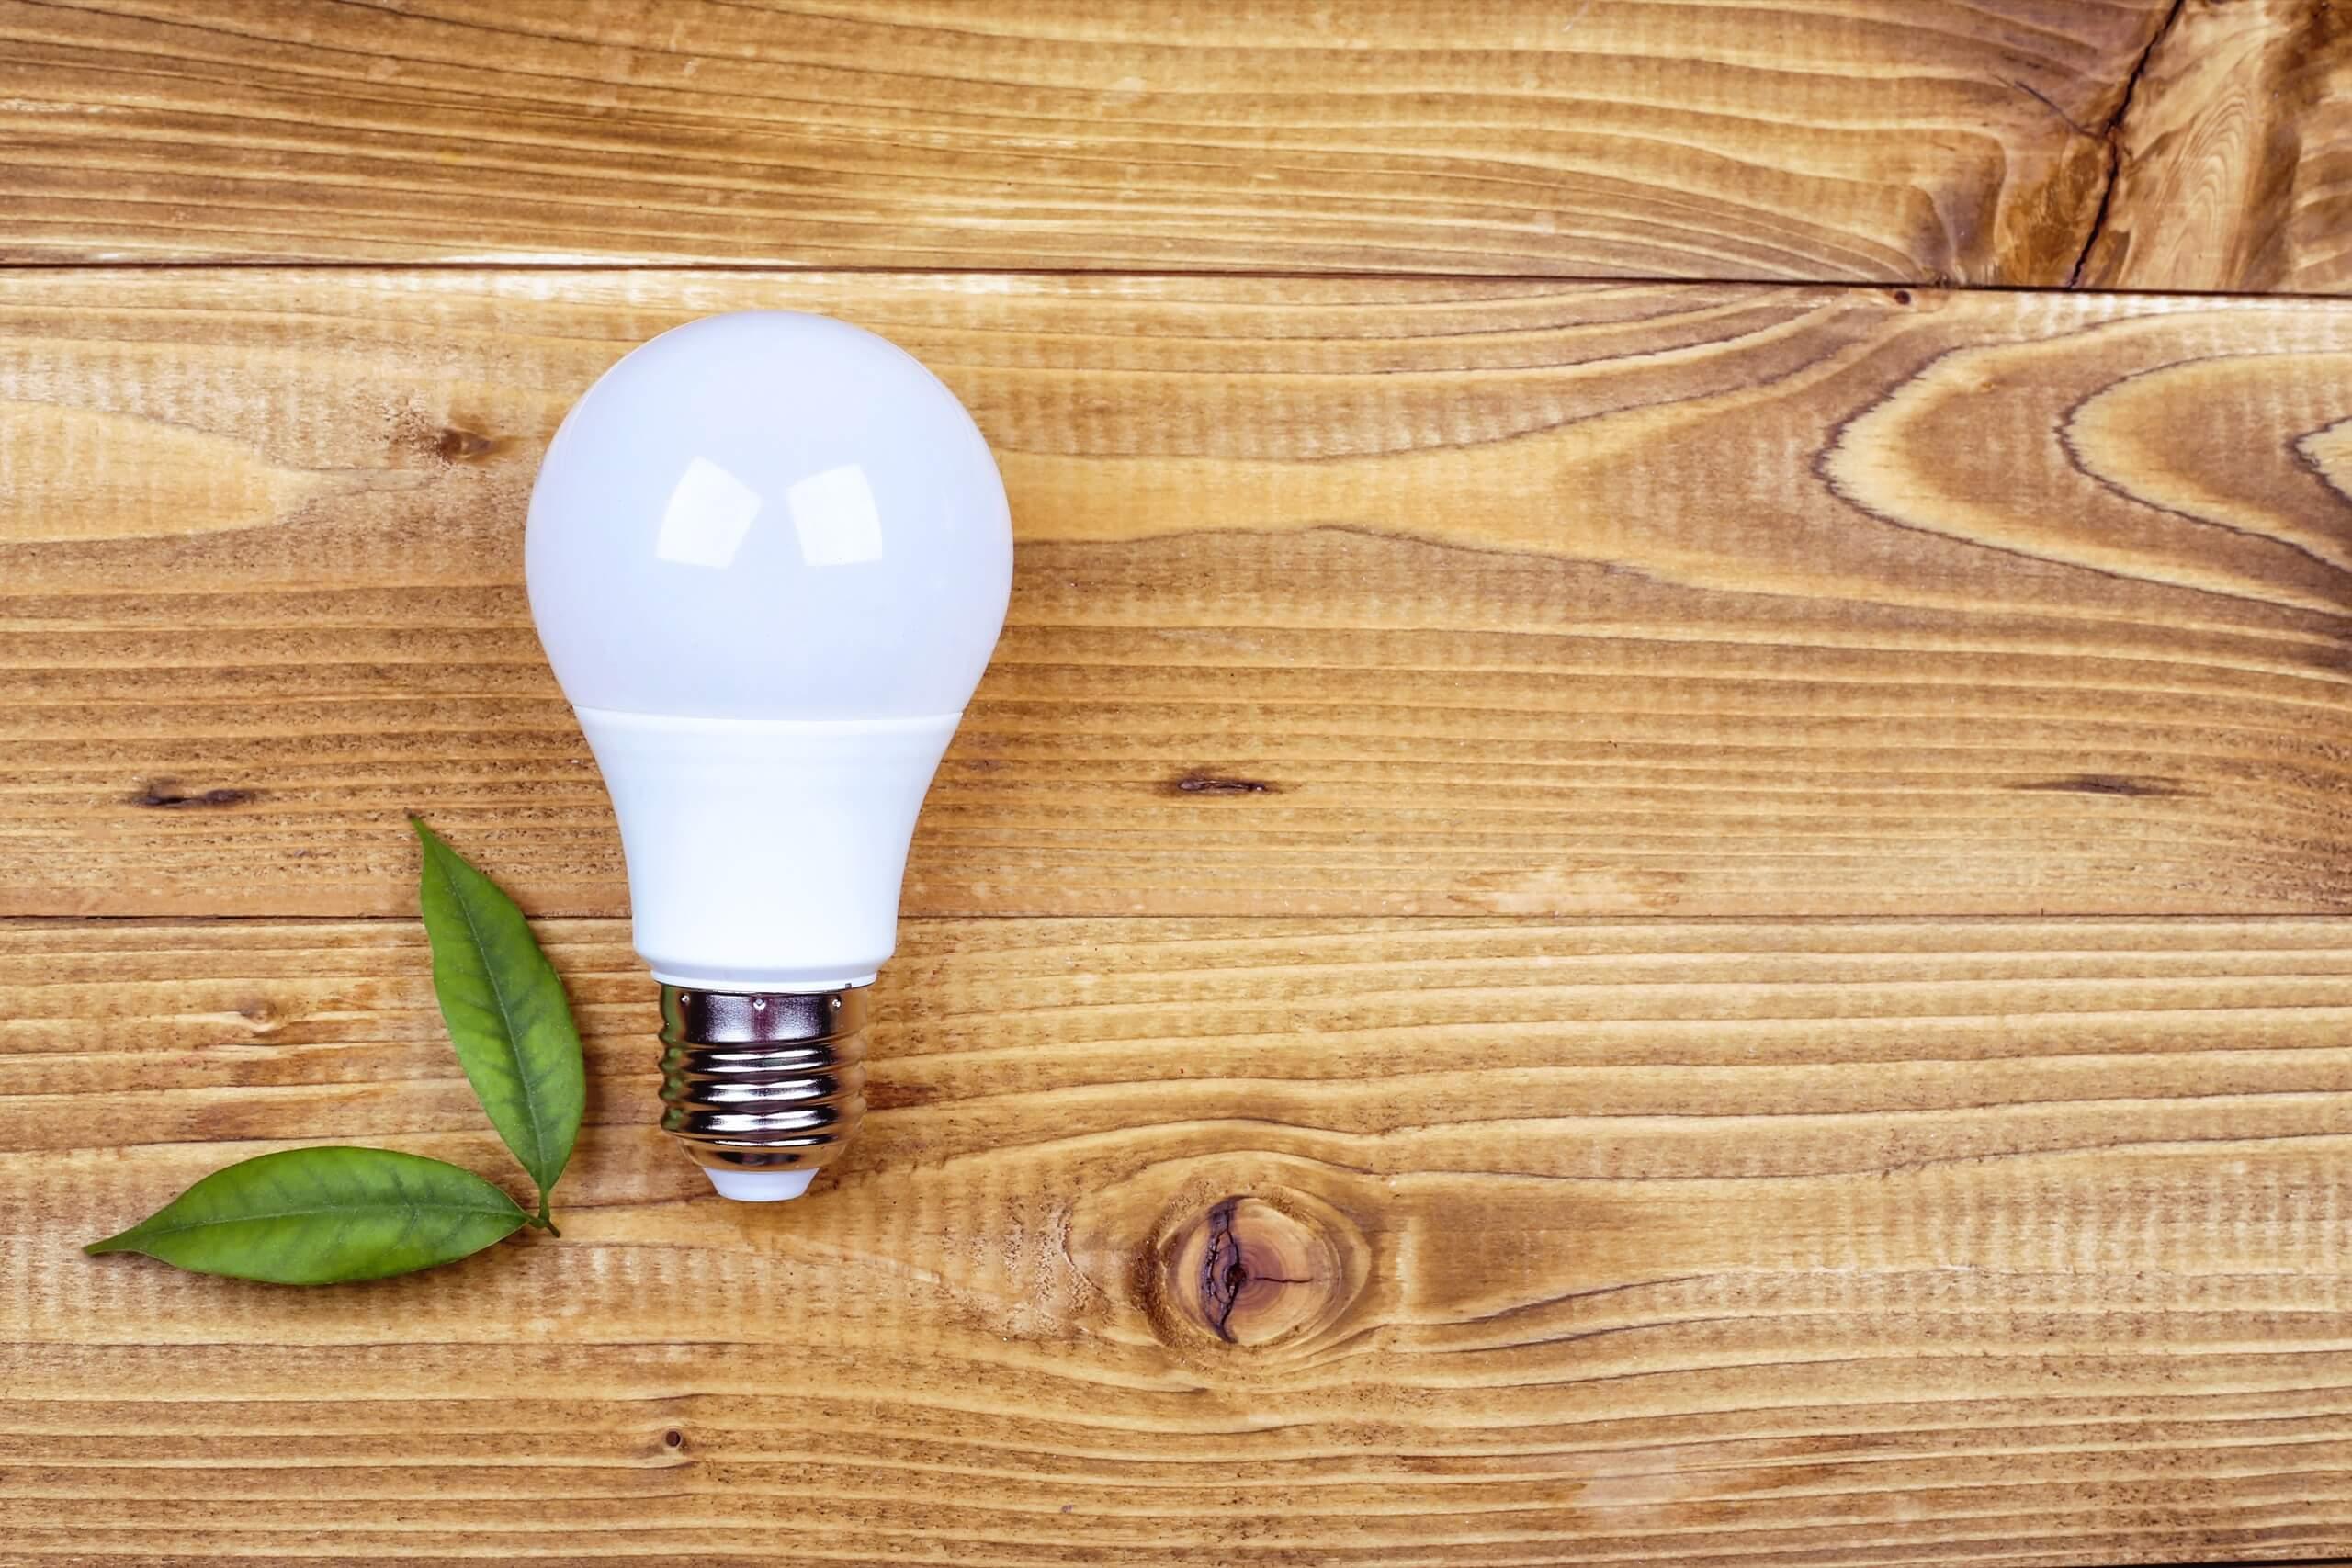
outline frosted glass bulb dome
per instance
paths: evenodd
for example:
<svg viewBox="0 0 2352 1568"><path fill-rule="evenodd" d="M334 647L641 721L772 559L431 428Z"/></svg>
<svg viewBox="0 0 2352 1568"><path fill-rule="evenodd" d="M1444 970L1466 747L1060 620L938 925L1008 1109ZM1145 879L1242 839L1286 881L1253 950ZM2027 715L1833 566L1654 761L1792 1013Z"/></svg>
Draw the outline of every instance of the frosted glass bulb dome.
<svg viewBox="0 0 2352 1568"><path fill-rule="evenodd" d="M587 391L552 437L530 503L525 556L532 616L611 792L628 863L636 947L662 985L665 1123L729 1198L792 1198L838 1149L862 1111L864 987L893 949L899 889L917 810L1000 633L1011 591L1012 540L1005 491L983 436L952 392L909 354L875 334L827 318L780 311L705 317L667 333L627 355Z"/></svg>
<svg viewBox="0 0 2352 1568"><path fill-rule="evenodd" d="M955 395L913 356L876 334L829 318L786 312L747 312L703 318L665 333L624 356L573 408L551 441L530 506L526 563L532 610L549 660L569 698L582 707L656 715L775 718L922 716L960 711L978 682L1004 619L1012 570L1009 513L1001 481L985 440Z"/></svg>

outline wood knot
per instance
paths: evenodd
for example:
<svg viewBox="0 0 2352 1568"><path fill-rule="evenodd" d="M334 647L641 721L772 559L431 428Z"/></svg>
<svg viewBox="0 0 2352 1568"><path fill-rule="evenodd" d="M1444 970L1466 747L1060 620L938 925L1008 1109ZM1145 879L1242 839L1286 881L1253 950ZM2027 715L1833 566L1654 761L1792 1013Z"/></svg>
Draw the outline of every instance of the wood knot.
<svg viewBox="0 0 2352 1568"><path fill-rule="evenodd" d="M1356 1228L1329 1206L1302 1193L1228 1196L1168 1228L1160 1240L1155 1323L1164 1339L1269 1351L1315 1340L1339 1320L1359 1293L1368 1272L1369 1247Z"/></svg>
<svg viewBox="0 0 2352 1568"><path fill-rule="evenodd" d="M447 463L466 463L478 462L503 452L509 444L506 440L455 426L440 429L430 444L435 457Z"/></svg>
<svg viewBox="0 0 2352 1568"><path fill-rule="evenodd" d="M513 444L512 438L482 433L455 420L444 421L412 400L387 407L391 442L396 449L423 456L443 465L481 464L507 451Z"/></svg>

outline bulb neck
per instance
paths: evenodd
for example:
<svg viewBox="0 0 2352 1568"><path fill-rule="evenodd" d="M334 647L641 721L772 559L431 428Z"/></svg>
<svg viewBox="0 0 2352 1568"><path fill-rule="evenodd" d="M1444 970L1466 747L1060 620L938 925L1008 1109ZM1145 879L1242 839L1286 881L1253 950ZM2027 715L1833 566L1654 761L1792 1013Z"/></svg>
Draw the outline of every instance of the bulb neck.
<svg viewBox="0 0 2352 1568"><path fill-rule="evenodd" d="M575 710L611 795L626 853L637 949L661 981L682 987L748 994L841 990L877 971L894 948L901 883L918 810L960 716L837 721L662 717L582 707Z"/></svg>
<svg viewBox="0 0 2352 1568"><path fill-rule="evenodd" d="M759 1201L798 1197L817 1169L837 1158L864 1115L866 992L861 986L820 991L724 991L664 984L661 987L663 1126L728 1199Z"/></svg>

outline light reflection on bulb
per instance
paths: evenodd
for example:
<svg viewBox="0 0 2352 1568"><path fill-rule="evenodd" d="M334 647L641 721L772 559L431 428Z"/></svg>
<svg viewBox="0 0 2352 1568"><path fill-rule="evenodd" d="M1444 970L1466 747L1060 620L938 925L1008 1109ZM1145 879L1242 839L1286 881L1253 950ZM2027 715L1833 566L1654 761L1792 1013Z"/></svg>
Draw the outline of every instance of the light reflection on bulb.
<svg viewBox="0 0 2352 1568"><path fill-rule="evenodd" d="M805 561L811 566L838 566L881 559L884 554L883 532L873 491L863 468L854 464L831 468L794 483L787 493L787 501Z"/></svg>
<svg viewBox="0 0 2352 1568"><path fill-rule="evenodd" d="M656 556L662 561L718 569L729 567L763 504L758 492L706 457L693 457L665 504L656 541Z"/></svg>

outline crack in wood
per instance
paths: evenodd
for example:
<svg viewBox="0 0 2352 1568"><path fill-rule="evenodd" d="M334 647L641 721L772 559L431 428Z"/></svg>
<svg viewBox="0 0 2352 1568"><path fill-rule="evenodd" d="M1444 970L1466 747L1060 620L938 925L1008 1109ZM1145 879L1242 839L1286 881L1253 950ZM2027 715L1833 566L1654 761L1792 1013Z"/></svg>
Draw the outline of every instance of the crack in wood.
<svg viewBox="0 0 2352 1568"><path fill-rule="evenodd" d="M2090 224L2063 287L2071 290L2082 288L2092 252L2107 227L2115 193L2120 183L2124 161L2120 136L2142 80L2155 52L2181 18L2188 0L2173 0L2170 8L2153 33L2127 77L2114 110L2096 134L2106 143L2107 174ZM2061 113L2071 127L2073 120Z"/></svg>
<svg viewBox="0 0 2352 1568"><path fill-rule="evenodd" d="M1207 1219L1208 1235L1200 1271L1200 1289L1205 1318L1220 1338L1232 1342L1229 1322L1248 1277L1238 1240L1233 1231L1233 1214L1240 1200L1237 1197L1225 1200L1211 1210Z"/></svg>

